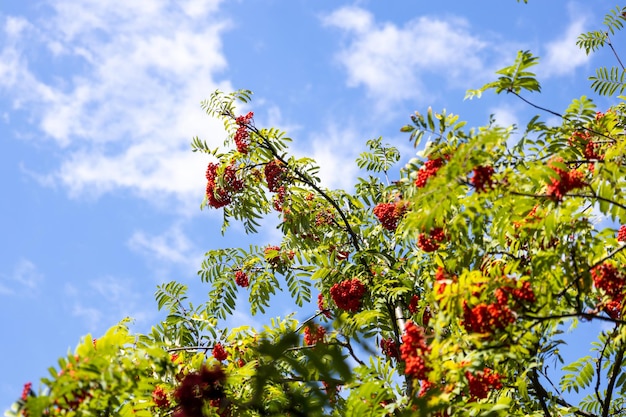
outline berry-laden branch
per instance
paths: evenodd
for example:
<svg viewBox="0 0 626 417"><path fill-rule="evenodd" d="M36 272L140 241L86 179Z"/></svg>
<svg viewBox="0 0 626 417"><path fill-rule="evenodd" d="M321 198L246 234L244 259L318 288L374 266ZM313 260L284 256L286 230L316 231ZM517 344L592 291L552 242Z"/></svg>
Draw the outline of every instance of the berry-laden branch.
<svg viewBox="0 0 626 417"><path fill-rule="evenodd" d="M336 201L332 198L298 169L289 165L287 161L281 156L271 144L270 140L264 135L253 125L247 124L247 128L249 129L262 139L263 142L260 146L267 150L286 167L292 171L298 178L298 179L312 188L327 201L329 202L338 213L344 225L345 230L349 235L352 245L356 251L360 251L360 247L358 235L354 231L346 215Z"/></svg>

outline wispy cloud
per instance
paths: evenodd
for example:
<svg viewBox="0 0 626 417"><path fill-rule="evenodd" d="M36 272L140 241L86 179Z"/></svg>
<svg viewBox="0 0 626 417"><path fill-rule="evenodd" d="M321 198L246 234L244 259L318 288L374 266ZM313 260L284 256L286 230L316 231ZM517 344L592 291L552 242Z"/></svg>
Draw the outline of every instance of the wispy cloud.
<svg viewBox="0 0 626 417"><path fill-rule="evenodd" d="M152 263L159 266L175 264L185 267L192 267L195 272L202 259L202 253L184 232L181 225L175 224L161 234L150 234L143 231L135 231L127 243L132 250L141 254Z"/></svg>
<svg viewBox="0 0 626 417"><path fill-rule="evenodd" d="M0 51L0 85L8 94L15 108L28 109L30 119L38 125L44 137L65 149L55 171L44 173L48 183L62 184L74 195L97 195L119 189L126 189L152 201L173 197L186 203L201 198L204 163L202 158L189 153L189 141L194 135L223 137L221 124L209 120L199 108L199 102L217 88L230 90L230 84L218 78L228 66L221 49L221 36L230 24L217 13L221 0L202 0L119 3L111 0L57 0L48 4L50 12L46 19L31 22L15 17L4 18L4 46ZM52 70L44 74L38 68L45 61ZM54 74L54 67L72 68L69 72Z"/></svg>
<svg viewBox="0 0 626 417"><path fill-rule="evenodd" d="M586 30L587 20L584 14L579 13L573 10L571 5L570 10L571 20L566 29L558 38L546 44L544 56L538 70L539 75L544 77L557 76L562 76L571 74L579 67L586 64L590 60L590 56L586 55L585 51L579 48L576 44L577 37Z"/></svg>
<svg viewBox="0 0 626 417"><path fill-rule="evenodd" d="M466 83L476 78L471 74L482 74L486 65L484 55L490 47L489 43L473 34L467 21L460 18L449 18L445 19L422 16L411 20L402 26L386 22L376 22L372 13L358 7L343 7L324 17L323 24L340 29L347 34L346 44L337 55L337 59L347 72L347 82L349 86L364 86L370 95L381 101L385 105L393 101L419 98L432 93L424 82L424 75L437 75L448 84L456 84L469 89L472 85Z"/></svg>
<svg viewBox="0 0 626 417"><path fill-rule="evenodd" d="M143 296L143 291L137 291L130 280L108 275L93 279L78 287L73 285L66 285L64 291L72 315L79 318L90 330L94 334L102 332L126 317L132 317L138 325L145 325L156 316L156 308L154 304L147 303ZM92 300L88 305L84 300Z"/></svg>
<svg viewBox="0 0 626 417"><path fill-rule="evenodd" d="M5 274L0 274L0 294L11 295L15 294L26 295L32 295L38 293L40 284L43 282L44 278L43 274L38 269L36 265L28 259L22 258L15 265L11 273Z"/></svg>

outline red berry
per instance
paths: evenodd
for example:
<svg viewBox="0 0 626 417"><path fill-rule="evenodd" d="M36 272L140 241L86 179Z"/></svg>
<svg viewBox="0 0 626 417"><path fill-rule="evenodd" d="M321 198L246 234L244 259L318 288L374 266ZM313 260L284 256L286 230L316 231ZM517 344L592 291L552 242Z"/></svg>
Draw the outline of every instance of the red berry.
<svg viewBox="0 0 626 417"><path fill-rule="evenodd" d="M170 405L169 398L168 400L167 394L163 388L159 386L158 386L156 387L155 387L152 393L152 398L155 404L160 408L168 408Z"/></svg>
<svg viewBox="0 0 626 417"><path fill-rule="evenodd" d="M343 310L353 312L358 310L361 305L361 300L366 291L366 286L357 278L345 281L333 285L330 290L330 294L337 307Z"/></svg>
<svg viewBox="0 0 626 417"><path fill-rule="evenodd" d="M473 171L473 176L471 182L477 192L482 192L492 187L493 183L492 177L494 173L493 167L489 166L477 166Z"/></svg>
<svg viewBox="0 0 626 417"><path fill-rule="evenodd" d="M478 399L482 399L487 397L490 391L502 388L501 380L502 376L488 368L484 368L483 372L479 372L472 374L466 371L466 378L468 379L468 383L471 400L474 401Z"/></svg>
<svg viewBox="0 0 626 417"><path fill-rule="evenodd" d="M435 159L426 161L424 165L418 172L417 177L415 181L415 185L420 188L424 187L428 179L436 174L439 168L443 165L444 161L443 158L437 158Z"/></svg>
<svg viewBox="0 0 626 417"><path fill-rule="evenodd" d="M238 286L245 288L249 286L249 281L248 277L246 273L240 270L239 270L235 272L235 281Z"/></svg>
<svg viewBox="0 0 626 417"><path fill-rule="evenodd" d="M402 344L400 347L401 358L405 361L405 373L410 376L419 379L424 380L428 379L427 374L430 370L426 363L426 355L430 352L430 348L427 346L423 329L410 321L406 323L404 333L402 337Z"/></svg>
<svg viewBox="0 0 626 417"><path fill-rule="evenodd" d="M222 361L227 359L229 355L228 354L224 349L224 347L220 344L222 343L216 343L213 348L212 355L213 353L213 357L219 361Z"/></svg>

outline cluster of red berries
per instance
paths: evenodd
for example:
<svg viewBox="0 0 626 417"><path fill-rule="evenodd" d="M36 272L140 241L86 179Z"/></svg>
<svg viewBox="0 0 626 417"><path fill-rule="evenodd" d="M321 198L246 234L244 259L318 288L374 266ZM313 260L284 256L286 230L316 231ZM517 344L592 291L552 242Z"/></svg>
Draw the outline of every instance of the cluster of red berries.
<svg viewBox="0 0 626 417"><path fill-rule="evenodd" d="M227 359L229 355L225 350L222 344L218 342L214 346L212 352L213 357L218 361L222 361Z"/></svg>
<svg viewBox="0 0 626 417"><path fill-rule="evenodd" d="M596 288L603 290L605 294L609 297L609 301L604 305L606 313L613 319L619 319L621 316L621 312L624 299L624 295L626 282L626 274L620 272L613 263L606 261L591 270L593 281Z"/></svg>
<svg viewBox="0 0 626 417"><path fill-rule="evenodd" d="M191 372L184 376L179 386L174 392L174 397L178 405L178 409L174 412L173 417L189 417L202 416L207 403L213 406L219 405L224 396L224 384L227 376L221 366L217 366L210 368L203 366L199 371Z"/></svg>
<svg viewBox="0 0 626 417"><path fill-rule="evenodd" d="M170 407L170 402L168 398L167 393L161 386L156 386L153 391L152 394L152 399L156 406L162 409L165 409Z"/></svg>
<svg viewBox="0 0 626 417"><path fill-rule="evenodd" d="M471 178L471 182L477 192L481 192L485 191L493 186L493 181L492 177L495 172L493 166L479 166L473 169L473 177Z"/></svg>
<svg viewBox="0 0 626 417"><path fill-rule="evenodd" d="M304 330L304 342L307 346L311 346L320 343L324 343L324 338L326 333L326 329L322 326L318 326L314 329L313 326L306 326Z"/></svg>
<svg viewBox="0 0 626 417"><path fill-rule="evenodd" d="M431 252L436 251L439 247L440 243L444 241L446 238L443 228L436 227L431 230L429 234L419 234L417 242L418 247L425 252Z"/></svg>
<svg viewBox="0 0 626 417"><path fill-rule="evenodd" d="M278 192L279 188L283 185L287 178L287 168L278 160L273 160L266 164L264 168L264 172L268 187L270 192Z"/></svg>
<svg viewBox="0 0 626 417"><path fill-rule="evenodd" d="M249 280L248 276L244 271L240 270L239 270L235 272L235 283L239 286L245 288L249 286Z"/></svg>
<svg viewBox="0 0 626 417"><path fill-rule="evenodd" d="M534 292L531 285L530 281L517 281L518 284L517 287L503 287L502 290L508 292L511 296L512 300L517 303L521 302L534 303L536 299Z"/></svg>
<svg viewBox="0 0 626 417"><path fill-rule="evenodd" d="M325 317L329 318L331 317L331 313L329 309L325 306L325 303L324 298L322 293L321 292L318 296L317 301L318 309L322 312Z"/></svg>
<svg viewBox="0 0 626 417"><path fill-rule="evenodd" d="M208 201L208 205L214 208L221 208L231 203L233 194L242 190L244 185L244 181L236 177L236 169L232 164L225 167L221 181L218 177L218 173L219 165L214 163L209 163L206 172L207 185L206 188L206 196Z"/></svg>
<svg viewBox="0 0 626 417"><path fill-rule="evenodd" d="M626 242L626 225L622 225L618 231L617 238L618 242Z"/></svg>
<svg viewBox="0 0 626 417"><path fill-rule="evenodd" d="M439 169L444 163L444 159L440 157L439 158L427 160L418 172L417 177L415 181L415 185L420 188L424 187L426 184L428 179L436 174Z"/></svg>
<svg viewBox="0 0 626 417"><path fill-rule="evenodd" d="M409 301L408 308L409 312L412 314L413 314L417 313L418 309L419 297L418 295L412 295L412 296Z"/></svg>
<svg viewBox="0 0 626 417"><path fill-rule="evenodd" d="M400 351L396 342L391 338L384 338L380 340L380 346L383 353L388 357L396 359L400 358Z"/></svg>
<svg viewBox="0 0 626 417"><path fill-rule="evenodd" d="M462 324L468 332L483 333L493 333L494 331L503 329L509 324L515 322L515 314L507 305L499 302L487 304L488 303L480 303L473 307L469 307L466 300L463 303L463 320Z"/></svg>
<svg viewBox="0 0 626 417"><path fill-rule="evenodd" d="M275 210L279 212L283 212L285 200L286 198L286 189L284 186L280 186L276 191L276 193L273 198L273 206Z"/></svg>
<svg viewBox="0 0 626 417"><path fill-rule="evenodd" d="M293 259L296 254L292 251L283 251L280 246L270 245L264 248L264 256L266 260L272 268L279 270L286 268Z"/></svg>
<svg viewBox="0 0 626 417"><path fill-rule="evenodd" d="M584 180L584 172L577 170L565 170L558 166L549 163L549 165L555 172L558 176L558 178L551 178L546 191L547 195L556 201L561 201L565 195L567 193L572 190L584 187L586 184ZM554 162L559 163L563 163L563 158L556 158Z"/></svg>
<svg viewBox="0 0 626 417"><path fill-rule="evenodd" d="M455 281L456 277L449 273L445 271L445 270L442 266L438 266L438 268L435 274L435 280L434 287L438 296L444 293L446 286L450 283Z"/></svg>
<svg viewBox="0 0 626 417"><path fill-rule="evenodd" d="M600 144L593 141L591 133L588 131L576 131L571 136L568 141L571 146L575 146L583 149L583 155L589 160L600 160L604 157L597 151L600 145Z"/></svg>
<svg viewBox="0 0 626 417"><path fill-rule="evenodd" d="M434 383L433 383L428 380L420 380L420 389L418 393L418 397L424 397L427 393L434 385Z"/></svg>
<svg viewBox="0 0 626 417"><path fill-rule="evenodd" d="M238 128L234 136L234 140L236 145L237 151L243 154L247 154L249 146L249 136L248 125L254 116L253 112L249 112L244 116L240 116L235 119Z"/></svg>
<svg viewBox="0 0 626 417"><path fill-rule="evenodd" d="M360 307L362 298L366 291L365 285L357 278L353 278L353 279L334 284L330 290L331 297L337 306L339 308L346 311L353 312L357 311Z"/></svg>
<svg viewBox="0 0 626 417"><path fill-rule="evenodd" d="M401 357L405 363L405 373L410 376L422 380L427 380L427 374L430 370L426 363L426 355L430 352L430 348L426 343L425 337L423 329L410 321L406 323L400 349Z"/></svg>
<svg viewBox="0 0 626 417"><path fill-rule="evenodd" d="M315 225L318 227L326 225L329 225L333 223L335 217L333 213L329 210L328 209L324 209L316 212L315 219Z"/></svg>
<svg viewBox="0 0 626 417"><path fill-rule="evenodd" d="M375 206L373 210L374 215L376 216L386 230L395 231L400 218L404 215L408 208L406 202L400 200L394 203L380 203Z"/></svg>
<svg viewBox="0 0 626 417"><path fill-rule="evenodd" d="M28 382L24 384L23 389L21 396L22 401L26 401L31 392L32 384L31 382Z"/></svg>
<svg viewBox="0 0 626 417"><path fill-rule="evenodd" d="M502 388L502 384L501 382L502 376L488 368L484 368L483 372L478 372L473 374L468 371L465 375L468 381L468 385L471 399L473 401L487 397L490 391L497 390Z"/></svg>

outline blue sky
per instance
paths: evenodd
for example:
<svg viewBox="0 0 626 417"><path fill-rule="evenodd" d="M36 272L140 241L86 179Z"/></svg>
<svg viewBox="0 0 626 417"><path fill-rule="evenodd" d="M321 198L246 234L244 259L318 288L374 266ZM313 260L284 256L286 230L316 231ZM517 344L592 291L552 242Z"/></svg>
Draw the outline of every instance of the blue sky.
<svg viewBox="0 0 626 417"><path fill-rule="evenodd" d="M292 152L316 158L322 166L322 178L326 187L351 187L358 173L353 162L367 139L380 136L399 147L407 158L415 153L399 130L414 110L446 108L474 125L484 125L493 112L501 124L523 123L536 113L512 97L485 95L481 100L463 101L465 91L491 80L495 70L511 63L518 49L529 49L542 58L537 70L544 92L533 99L559 112L575 97L589 93L586 79L597 65L613 65L607 50L589 58L574 45L581 31L599 29L604 15L615 4L607 1L531 1L526 6L513 0L453 1L448 2L301 0L147 0L127 2L108 0L5 0L0 3L0 168L3 196L0 200L0 335L0 355L6 359L0 378L0 410L5 410L20 393L23 382L35 381L86 333L99 334L126 316L134 317L137 331L145 331L159 317L153 297L156 284L174 279L187 283L199 301L208 291L195 276L205 250L251 243L276 243L277 236L270 220L268 230L248 239L236 225L223 238L220 234L221 211L199 211L204 189L204 171L209 158L190 152L190 139L197 135L218 146L224 139L221 123L207 118L198 105L215 90L253 89L256 125L285 128L295 140ZM233 322L256 322L242 309ZM610 104L606 99L596 100L601 110Z"/></svg>

